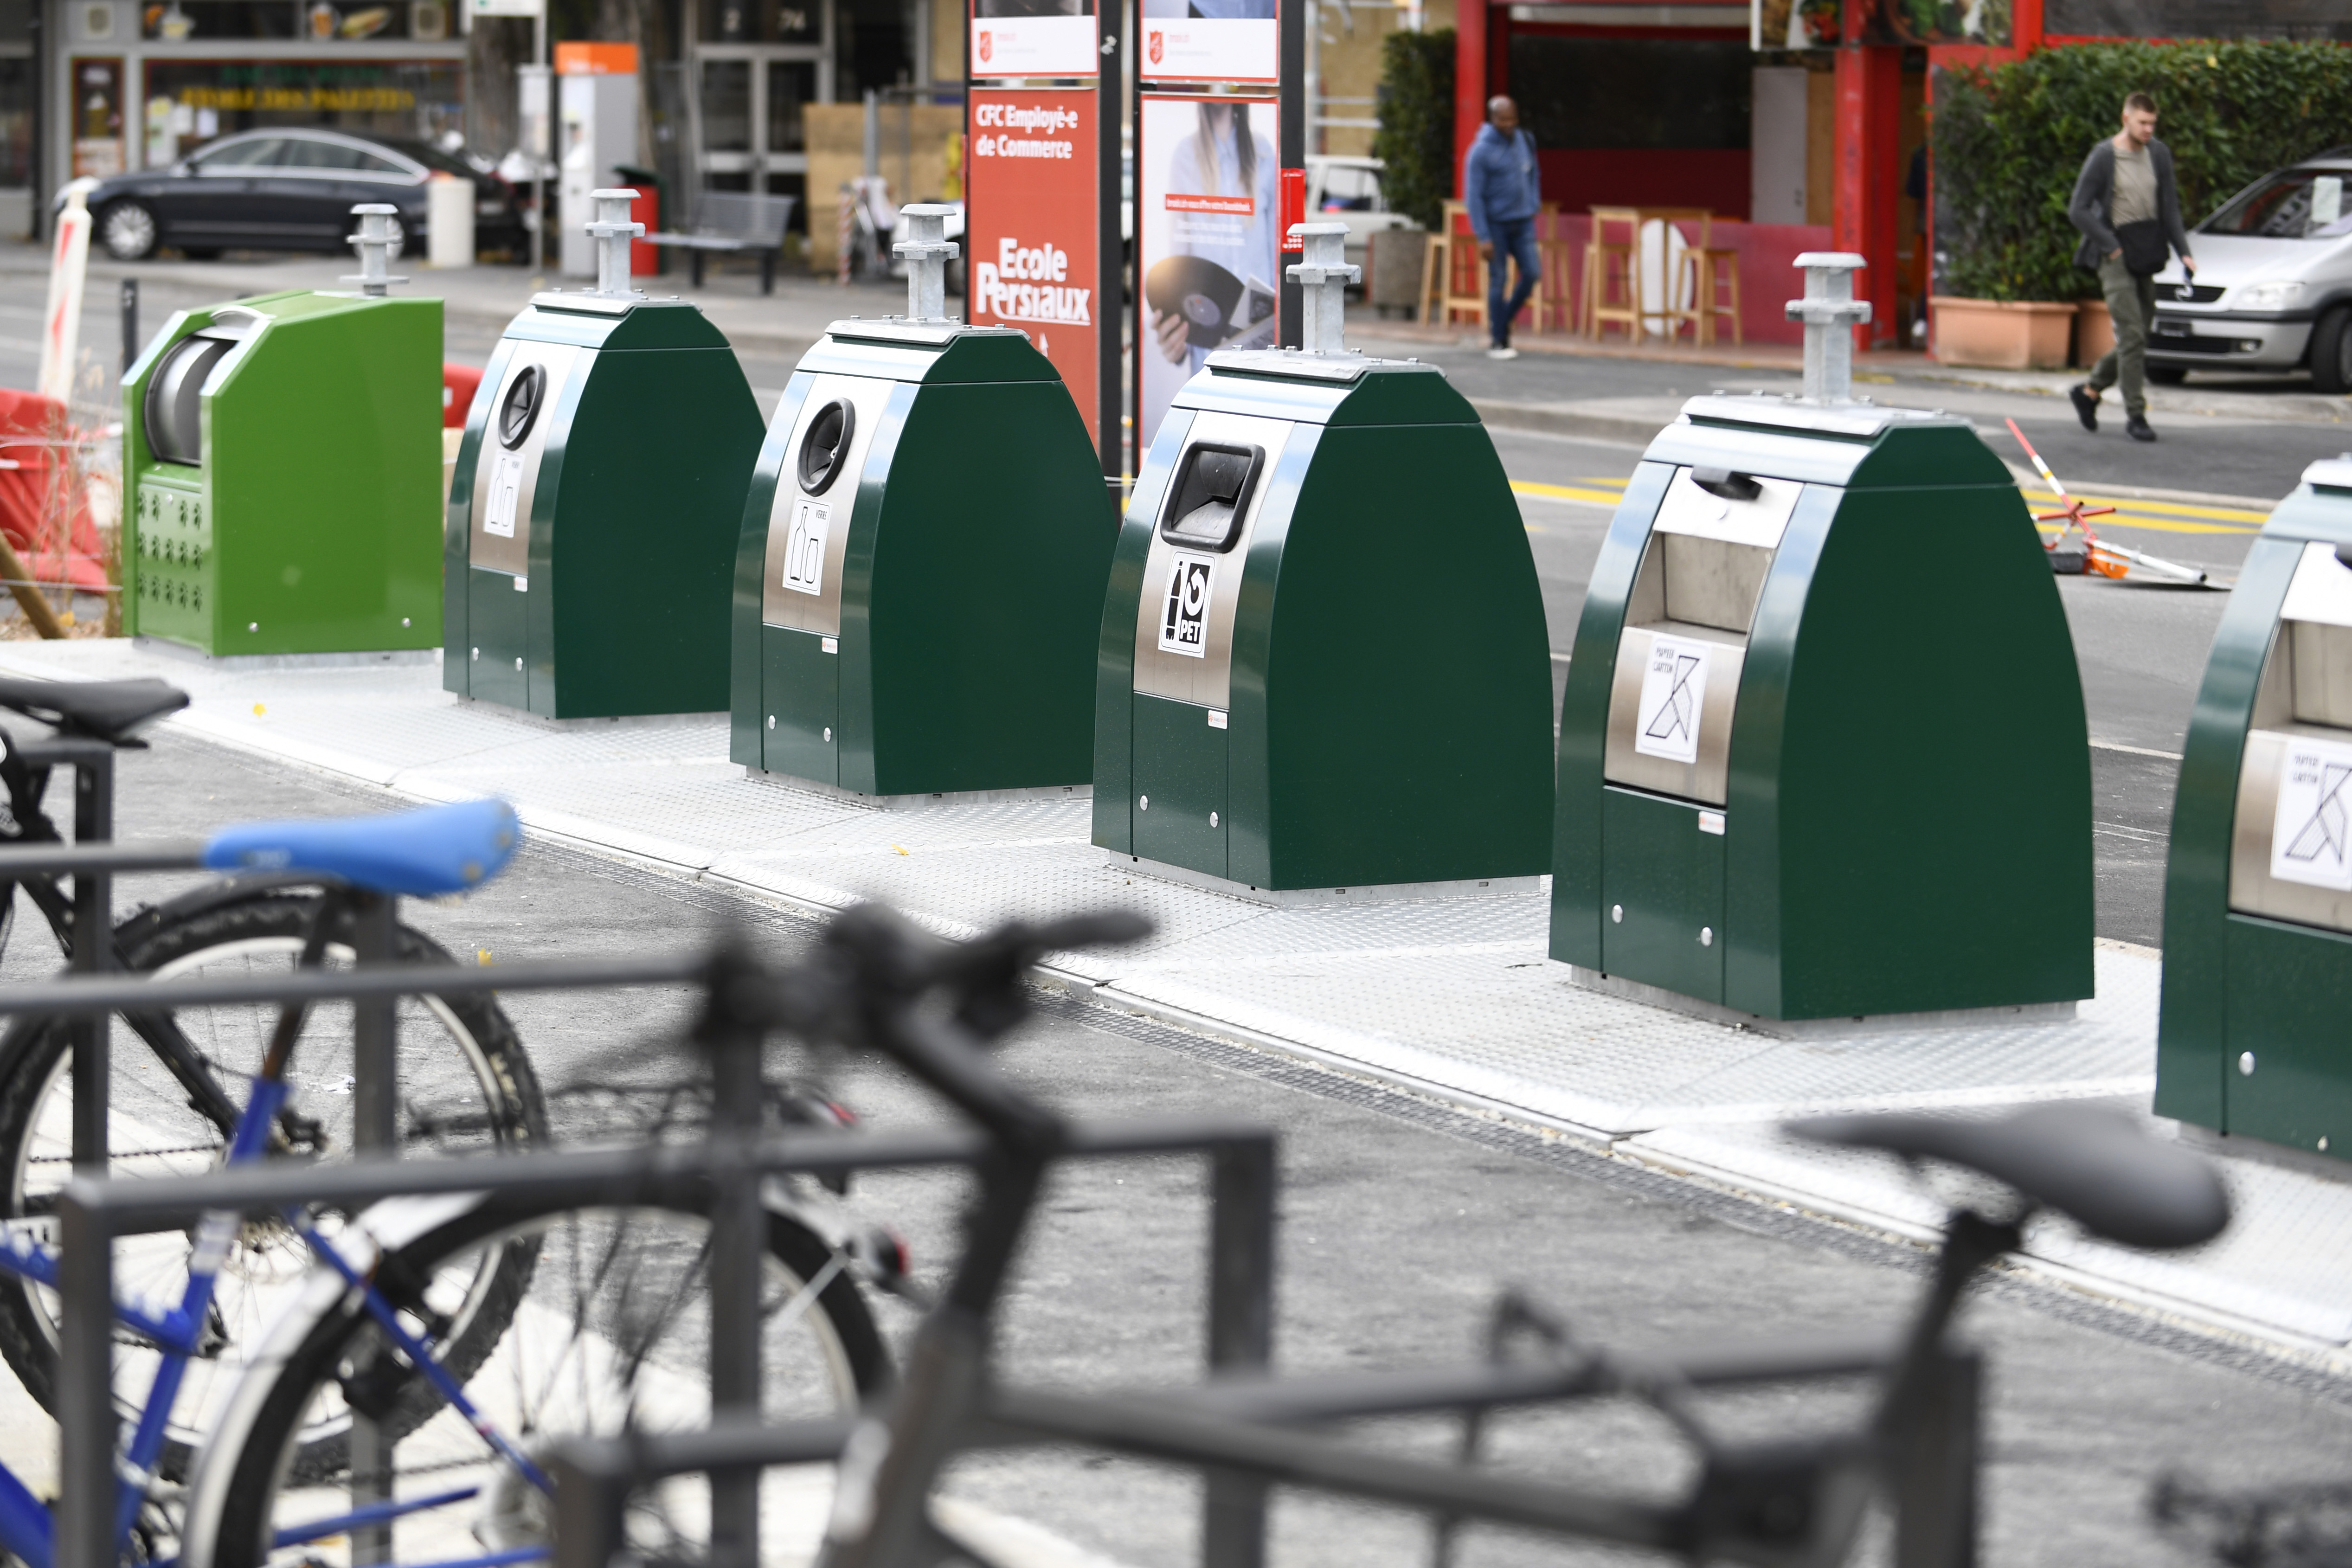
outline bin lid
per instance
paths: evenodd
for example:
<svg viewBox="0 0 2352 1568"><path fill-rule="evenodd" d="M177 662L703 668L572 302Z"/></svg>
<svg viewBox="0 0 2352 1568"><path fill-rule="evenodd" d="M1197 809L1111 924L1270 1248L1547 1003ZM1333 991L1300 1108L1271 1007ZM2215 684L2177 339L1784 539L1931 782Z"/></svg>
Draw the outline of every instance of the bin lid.
<svg viewBox="0 0 2352 1568"><path fill-rule="evenodd" d="M2338 458L2319 459L2310 464L2302 476L2302 482L2318 489L2352 491L2352 453L2347 453Z"/></svg>
<svg viewBox="0 0 2352 1568"><path fill-rule="evenodd" d="M1716 394L1693 397L1684 405L1682 418L1693 422L1754 425L1790 433L1812 433L1838 439L1874 438L1894 426L1966 423L1940 410L1931 411L1884 406L1862 401L1825 404L1784 395L1758 393L1744 396Z"/></svg>

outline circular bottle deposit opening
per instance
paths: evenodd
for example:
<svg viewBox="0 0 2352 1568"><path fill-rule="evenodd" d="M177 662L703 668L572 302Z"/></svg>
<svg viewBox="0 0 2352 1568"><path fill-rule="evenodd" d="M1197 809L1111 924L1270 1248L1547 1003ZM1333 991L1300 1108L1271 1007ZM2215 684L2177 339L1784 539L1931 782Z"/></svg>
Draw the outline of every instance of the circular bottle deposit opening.
<svg viewBox="0 0 2352 1568"><path fill-rule="evenodd" d="M542 367L535 363L527 366L511 380L499 404L497 419L499 440L509 450L519 448L530 434L544 394L547 377Z"/></svg>
<svg viewBox="0 0 2352 1568"><path fill-rule="evenodd" d="M820 495L829 488L842 467L854 433L855 413L847 400L836 398L821 408L811 421L803 440L797 460L798 475L802 489L809 495Z"/></svg>

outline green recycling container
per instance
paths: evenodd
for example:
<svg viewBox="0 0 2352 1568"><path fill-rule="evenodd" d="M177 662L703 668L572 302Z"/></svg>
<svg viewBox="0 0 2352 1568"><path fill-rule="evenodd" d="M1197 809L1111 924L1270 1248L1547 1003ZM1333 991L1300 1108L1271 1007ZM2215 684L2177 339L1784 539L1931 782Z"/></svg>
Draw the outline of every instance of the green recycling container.
<svg viewBox="0 0 2352 1568"><path fill-rule="evenodd" d="M1550 680L1544 610L1522 519L1491 441L1473 409L1434 366L1336 353L1229 351L1215 353L1177 396L1153 439L1121 529L1101 621L1096 693L1093 842L1134 860L1263 892L1488 882L1540 877L1549 852Z"/></svg>
<svg viewBox="0 0 2352 1568"><path fill-rule="evenodd" d="M125 632L176 641L213 655L280 655L432 648L442 639L439 554L442 301L299 290L176 313L124 377L122 620Z"/></svg>
<svg viewBox="0 0 2352 1568"><path fill-rule="evenodd" d="M1085 788L1091 776L1095 642L1118 521L1093 446L1066 387L1049 361L1017 330L893 319L835 322L797 366L770 427L741 514L734 593L730 756L746 766L865 795L893 797Z"/></svg>
<svg viewBox="0 0 2352 1568"><path fill-rule="evenodd" d="M2063 1012L2094 993L2090 786L2085 715L2073 646L2051 568L2011 477L1967 423L1940 415L1760 396L1695 398L1646 450L1602 544L1575 635L1560 719L1550 952L1589 982L1689 1010L1780 1021L2022 1008Z"/></svg>
<svg viewBox="0 0 2352 1568"><path fill-rule="evenodd" d="M676 300L583 290L541 292L509 327L486 369L468 417L448 500L444 546L445 685L449 691L557 719L724 710L728 699L728 611L736 535L763 426L753 395L724 335L694 306Z"/></svg>
<svg viewBox="0 0 2352 1568"><path fill-rule="evenodd" d="M2352 457L2315 462L2252 542L2217 632L2184 748L2172 817L2167 879L2156 1110L2159 1114L2227 1133L2343 1158L2352 1125L2352 570L2342 552L2352 552Z"/></svg>

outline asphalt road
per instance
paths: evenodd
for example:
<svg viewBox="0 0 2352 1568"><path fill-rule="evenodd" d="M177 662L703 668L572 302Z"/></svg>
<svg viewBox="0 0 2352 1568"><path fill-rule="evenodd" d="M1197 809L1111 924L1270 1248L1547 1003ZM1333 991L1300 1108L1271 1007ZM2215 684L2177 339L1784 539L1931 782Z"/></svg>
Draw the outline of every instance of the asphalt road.
<svg viewBox="0 0 2352 1568"><path fill-rule="evenodd" d="M1059 999L1046 999L999 1058L1020 1085L1077 1114L1236 1113L1278 1127L1283 1142L1277 1364L1292 1373L1432 1363L1475 1355L1495 1290L1516 1283L1566 1317L1584 1340L1636 1352L1698 1340L1867 1330L1894 1321L1920 1285L1916 1249L1619 1163L1345 1078ZM2056 1289L2003 1279L1979 1291L1965 1327L1991 1354L1986 1562L2002 1568L2190 1563L2151 1537L2140 1505L2153 1476L2178 1468L2231 1484L2336 1478L2352 1449L2352 1384ZM1053 1182L1022 1260L1001 1334L1006 1376L1075 1388L1196 1376L1202 1353L1203 1183L1186 1161L1160 1160L1069 1169ZM456 951L486 950L498 961L636 955L735 922L778 959L804 950L814 928L798 918L567 850L533 846L493 885L463 901L410 905L406 915ZM1198 1494L1186 1479L1126 1462L1062 1452L988 1458L958 1466L950 1489L1139 1568L1190 1563ZM390 804L382 793L166 733L121 764L120 813L126 835L180 836L256 816L348 813ZM683 993L512 996L507 1003L547 1083L670 1082L696 1069L669 1035L689 1010ZM1516 1415L1498 1423L1494 1450L1513 1471L1638 1496L1664 1496L1691 1475L1691 1456L1655 1415L1622 1401L1565 1415ZM1378 1568L1426 1562L1425 1527L1390 1510L1285 1497L1276 1514L1278 1568ZM857 1203L908 1236L920 1278L936 1285L953 1257L961 1183L948 1176L861 1177ZM1851 1415L1857 1392L1773 1393L1707 1405L1710 1419L1749 1437ZM832 1073L831 1087L877 1129L933 1121L937 1107L878 1066L852 1062ZM1465 1542L1465 1567L1654 1561L1476 1531ZM1450 1427L1403 1420L1363 1430L1362 1440L1421 1453L1445 1453ZM5 973L37 973L47 957L21 930ZM893 1309L886 1324L902 1346L911 1319Z"/></svg>

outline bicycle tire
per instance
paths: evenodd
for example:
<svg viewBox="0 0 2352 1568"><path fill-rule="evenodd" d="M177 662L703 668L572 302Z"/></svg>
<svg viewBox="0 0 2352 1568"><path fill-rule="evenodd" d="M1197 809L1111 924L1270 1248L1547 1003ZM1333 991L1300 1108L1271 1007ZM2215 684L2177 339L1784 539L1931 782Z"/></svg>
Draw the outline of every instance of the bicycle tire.
<svg viewBox="0 0 2352 1568"><path fill-rule="evenodd" d="M342 1430L326 1440L296 1441L299 1433L389 1364L399 1377L396 1393L377 1392L386 1426L425 1447L425 1460L394 1458L397 1477L459 1477L467 1467L432 1460L435 1446L471 1433L428 1384L383 1350L379 1332L336 1276L322 1268L276 1329L225 1409L192 1481L181 1542L183 1568L261 1568L281 1527L319 1511L298 1494L317 1488L335 1512L348 1478L348 1403ZM701 1201L671 1194L620 1208L512 1203L490 1194L453 1200L397 1200L371 1211L360 1221L386 1248L376 1279L405 1282L404 1314L434 1289L471 1254L529 1235L534 1239L533 1316L509 1337L528 1343L499 1356L509 1363L537 1357L547 1386L570 1394L572 1350L558 1350L542 1305L560 1321L567 1263L576 1288L579 1247L557 1228L598 1215L652 1216L707 1234ZM887 1350L845 1258L793 1213L768 1210L769 1276L762 1301L785 1300L799 1311L790 1323L770 1311L768 1324L792 1339L763 1346L769 1416L850 1409L887 1389L892 1377ZM630 1376L627 1400L604 1408L637 1428L702 1426L709 1414L699 1363L683 1367L646 1352ZM642 1279L646 1254L592 1271L599 1289L618 1279L624 1294L575 1312L574 1343L604 1333L589 1321L633 1323L626 1292ZM469 1394L488 1403L508 1382L525 1383L526 1370L483 1362L461 1370ZM780 1396L778 1383L821 1364L824 1386ZM543 1411L517 1425L541 1441L562 1434ZM667 1304L685 1300L678 1285L656 1273L649 1293ZM421 1517L401 1527L447 1530L457 1521ZM697 1353L706 1345L686 1322L679 1342ZM638 1379L673 1385L641 1399ZM428 1490L455 1484L436 1478L422 1482ZM594 1357L593 1345L575 1359L583 1368ZM500 1469L495 1462L477 1458L476 1468ZM699 1389L702 1405L677 1394ZM806 1282L825 1279L811 1298Z"/></svg>
<svg viewBox="0 0 2352 1568"><path fill-rule="evenodd" d="M492 1146L517 1151L544 1143L548 1132L543 1094L515 1030L493 996L468 994L403 1001L401 1050L404 1131L413 1130L407 1092L422 1079L428 1091L453 1080ZM12 1219L42 1215L55 1189L40 1179L53 1170L63 1180L69 1144L70 1029L59 1019L36 1019L0 1040L0 1201ZM226 1141L143 1037L119 1024L110 1053L111 1142L134 1127L163 1149L133 1149L116 1157L112 1169L126 1173L209 1169L216 1166ZM317 909L317 897L272 894L203 910L140 932L123 950L127 966L142 973L184 973L226 960L291 963ZM210 1359L228 1361L236 1332L256 1333L266 1321L263 1288L301 1276L310 1262L290 1233L250 1226L221 1283L215 1310L220 1342ZM0 1353L36 1401L54 1410L58 1345L54 1295L20 1279L0 1276ZM169 1479L181 1477L207 1425L204 1408L228 1383L193 1364L170 1430L161 1470ZM235 1074L258 1065L258 1039L227 1040L215 1015L183 1013L176 1019L187 1026L232 1104L242 1104L247 1091ZM320 1095L320 1063L349 1056L348 1028L338 1037L313 1014L293 1059L298 1108L340 1098L346 1121L350 1099L331 1084ZM184 1279L184 1239L175 1236L164 1243L126 1248L117 1267L130 1289L174 1294ZM426 935L403 925L397 952L402 963L450 964L450 956ZM145 1395L152 1356L117 1354L126 1410ZM257 1036L276 1009L249 1010ZM348 1154L349 1137L335 1140L330 1128L330 1152Z"/></svg>

